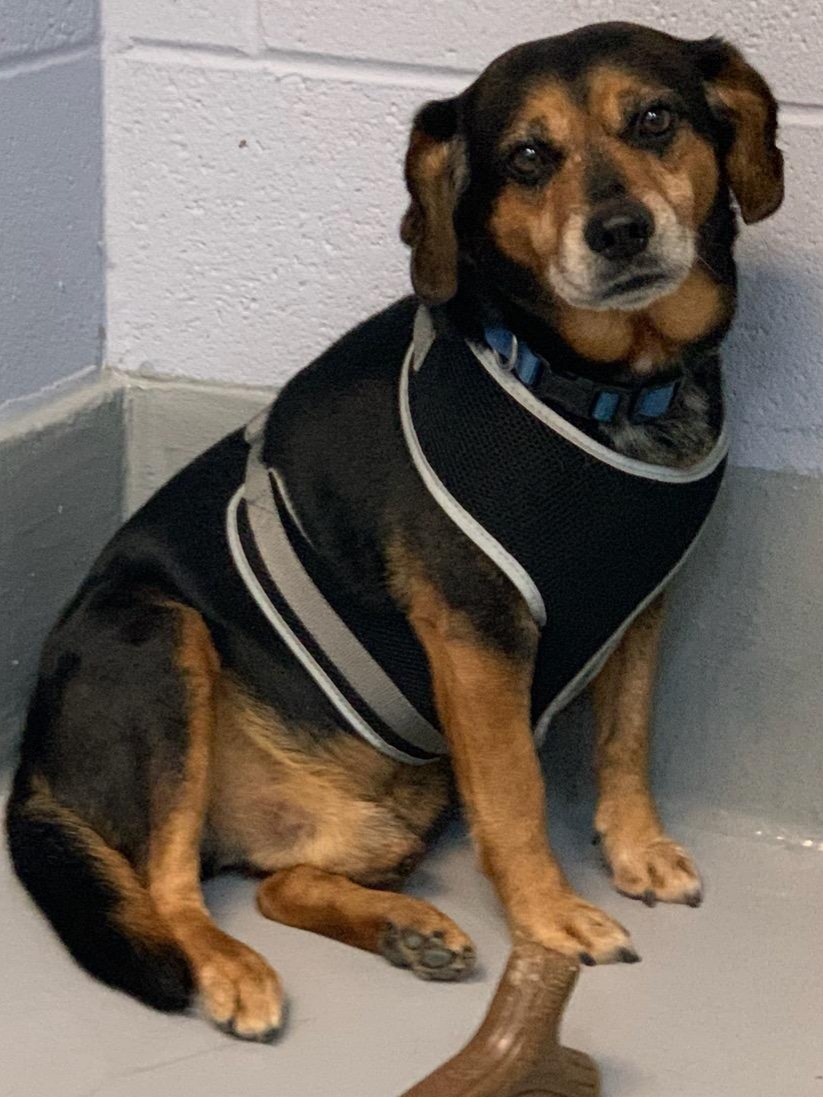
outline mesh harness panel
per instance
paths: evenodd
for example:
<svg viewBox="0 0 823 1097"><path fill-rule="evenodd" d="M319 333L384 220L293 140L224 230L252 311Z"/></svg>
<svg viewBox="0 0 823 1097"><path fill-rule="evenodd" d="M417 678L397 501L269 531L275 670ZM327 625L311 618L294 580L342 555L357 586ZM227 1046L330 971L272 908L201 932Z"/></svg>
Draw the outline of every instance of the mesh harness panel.
<svg viewBox="0 0 823 1097"><path fill-rule="evenodd" d="M450 332L433 339L430 331L412 364L411 351L403 368L399 397L409 451L427 487L446 512L494 560L522 592L542 628L532 694L532 718L543 732L548 720L595 673L635 614L664 586L694 544L715 499L726 466L723 440L697 473L660 470L622 458L580 436L551 413L542 417L507 392L497 360ZM389 755L419 764L448 752L437 720L425 653L400 610L377 611L344 594L332 571L302 534L273 474L261 463L261 422L251 424L249 461L243 498L235 499L228 521L234 561L250 590L273 624L356 732ZM288 551L273 551L265 526L252 520L267 510L287 539ZM306 581L316 589L301 596ZM315 608L301 613L301 602Z"/></svg>

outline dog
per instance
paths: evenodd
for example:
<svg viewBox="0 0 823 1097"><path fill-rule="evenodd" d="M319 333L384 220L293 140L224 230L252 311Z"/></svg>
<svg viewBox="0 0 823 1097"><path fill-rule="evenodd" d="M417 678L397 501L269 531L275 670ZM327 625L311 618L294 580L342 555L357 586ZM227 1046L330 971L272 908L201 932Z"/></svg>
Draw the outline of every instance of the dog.
<svg viewBox="0 0 823 1097"><path fill-rule="evenodd" d="M44 648L7 815L8 840L17 874L77 961L92 975L163 1011L185 1010L197 999L208 1019L239 1038L268 1041L281 1029L284 994L268 962L213 924L200 892L203 877L232 867L262 876L257 902L264 916L375 952L425 978L456 979L471 971L475 949L466 934L438 909L396 887L421 859L456 786L483 869L493 883L512 933L589 964L637 960L627 930L574 892L549 849L543 784L533 733L537 669L554 676L541 697L553 711L593 673L598 793L595 826L617 890L647 902L700 903L702 883L690 856L664 832L647 782L649 717L666 577L696 535L722 476L724 449L719 347L734 315L736 218L755 223L777 211L783 196L782 156L776 145L777 105L766 83L733 46L718 39L687 41L635 25L614 22L523 45L499 57L461 95L424 105L414 122L405 166L411 203L402 224L415 293L356 329L288 384L264 419L222 441L176 476L116 534L55 626ZM283 591L310 575L308 607L345 634L358 653L344 681ZM378 711L384 703L409 722L406 741ZM520 460L521 434L540 430L532 458ZM511 515L528 527L529 538L507 541ZM472 475L461 470L458 437L465 439ZM269 555L283 571L264 591ZM543 446L566 447L549 468ZM538 532L542 557L525 564ZM262 496L241 496L252 475ZM671 526L680 539L663 549Z"/></svg>

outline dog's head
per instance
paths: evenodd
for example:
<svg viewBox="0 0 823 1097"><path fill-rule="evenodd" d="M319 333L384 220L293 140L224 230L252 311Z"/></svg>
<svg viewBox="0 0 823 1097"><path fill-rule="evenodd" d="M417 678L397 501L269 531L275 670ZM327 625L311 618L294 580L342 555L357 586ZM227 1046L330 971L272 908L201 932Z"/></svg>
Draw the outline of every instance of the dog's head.
<svg viewBox="0 0 823 1097"><path fill-rule="evenodd" d="M518 47L496 60L462 96L427 104L416 117L405 168L412 202L403 222L402 237L412 248L412 281L419 296L430 303L446 301L456 293L461 270L470 269L523 306L546 317L579 352L598 360L615 360L627 352L639 320L660 330L663 343L691 341L728 320L733 298L731 191L746 223L762 220L779 208L783 193L782 155L776 146L776 103L765 81L733 47L718 39L687 41L632 24L602 24Z"/></svg>

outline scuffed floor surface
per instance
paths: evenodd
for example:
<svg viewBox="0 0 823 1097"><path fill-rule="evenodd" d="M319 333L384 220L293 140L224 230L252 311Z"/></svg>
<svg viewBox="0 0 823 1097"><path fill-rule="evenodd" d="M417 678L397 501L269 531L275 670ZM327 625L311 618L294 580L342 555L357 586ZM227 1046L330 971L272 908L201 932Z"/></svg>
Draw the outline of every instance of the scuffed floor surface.
<svg viewBox="0 0 823 1097"><path fill-rule="evenodd" d="M415 888L438 903L476 938L482 970L469 984L425 984L373 957L266 921L255 912L251 883L227 878L208 886L208 899L219 924L265 954L280 972L290 997L290 1024L280 1044L260 1047L232 1041L197 1018L160 1016L91 981L71 963L12 877L5 853L0 870L0 1096L5 1097L316 1097L394 1097L450 1055L469 1037L485 1010L508 951L502 922L486 882L475 872L465 839L446 843L415 880ZM557 828L554 841L577 887L629 926L644 962L637 966L584 971L565 1026L565 1041L594 1055L603 1072L605 1097L823 1097L823 853L741 837L723 837L681 827L677 835L689 843L707 877L707 901L702 909L647 908L611 893L587 835Z"/></svg>

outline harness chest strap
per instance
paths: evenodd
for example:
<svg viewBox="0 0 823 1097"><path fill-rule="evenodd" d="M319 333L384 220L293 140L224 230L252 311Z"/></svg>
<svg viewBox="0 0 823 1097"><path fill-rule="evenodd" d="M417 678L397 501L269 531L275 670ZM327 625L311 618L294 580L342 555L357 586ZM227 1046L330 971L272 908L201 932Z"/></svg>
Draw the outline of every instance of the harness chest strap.
<svg viewBox="0 0 823 1097"><path fill-rule="evenodd" d="M248 519L258 552L271 579L289 605L297 611L304 627L308 630L331 664L339 670L365 703L389 728L402 728L404 740L425 752L436 755L448 753L444 736L422 717L330 605L306 571L285 530L278 507L272 475L261 457L267 412L248 424L246 435L249 446L244 492ZM360 720L281 617L278 630L296 654L319 683L330 698L351 723L357 721L357 731L384 752L389 745ZM421 760L390 748L404 762L417 762Z"/></svg>

